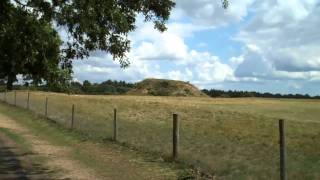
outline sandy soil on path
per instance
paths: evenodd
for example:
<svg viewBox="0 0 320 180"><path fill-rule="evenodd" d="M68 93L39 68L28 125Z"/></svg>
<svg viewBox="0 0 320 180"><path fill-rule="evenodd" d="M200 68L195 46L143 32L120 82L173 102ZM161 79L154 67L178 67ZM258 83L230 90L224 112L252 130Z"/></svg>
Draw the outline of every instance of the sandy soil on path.
<svg viewBox="0 0 320 180"><path fill-rule="evenodd" d="M50 169L60 171L59 178L64 179L88 179L92 180L99 179L103 178L97 176L94 171L85 167L81 166L78 162L68 158L68 155L70 150L66 147L59 146L55 146L43 140L39 137L34 135L27 129L23 127L17 123L12 119L0 113L0 127L9 129L9 130L20 135L31 143L33 148L32 152L48 159L46 166ZM109 178L104 177L103 179L107 179Z"/></svg>
<svg viewBox="0 0 320 180"><path fill-rule="evenodd" d="M52 179L57 179L53 171L44 167L39 163L34 163L34 155L26 150L22 150L18 144L8 137L6 133L0 131L0 179L6 180L17 179L21 180L28 179L36 180L45 179L47 180Z"/></svg>

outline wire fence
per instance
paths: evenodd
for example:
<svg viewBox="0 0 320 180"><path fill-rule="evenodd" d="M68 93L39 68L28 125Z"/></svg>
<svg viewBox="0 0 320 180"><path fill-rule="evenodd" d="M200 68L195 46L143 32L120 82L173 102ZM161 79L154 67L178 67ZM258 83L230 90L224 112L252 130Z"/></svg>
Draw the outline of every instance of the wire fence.
<svg viewBox="0 0 320 180"><path fill-rule="evenodd" d="M193 166L204 172L209 172L219 179L280 179L280 153L287 158L283 165L287 167L282 173L282 179L320 179L320 123L313 121L286 121L285 126L286 130L285 134L286 143L282 154L279 147L279 119L243 112L217 105L212 107L208 105L203 106L199 103L185 102L183 98L177 98L173 101L164 97L112 96L89 96L39 92L17 91L12 91L0 94L2 100L10 104L25 108L47 117L68 128L82 132L95 139L115 139L114 131L116 126L116 140L138 150L154 153L165 160L176 160ZM174 127L172 113L177 113L176 117L179 121L175 124L178 129Z"/></svg>

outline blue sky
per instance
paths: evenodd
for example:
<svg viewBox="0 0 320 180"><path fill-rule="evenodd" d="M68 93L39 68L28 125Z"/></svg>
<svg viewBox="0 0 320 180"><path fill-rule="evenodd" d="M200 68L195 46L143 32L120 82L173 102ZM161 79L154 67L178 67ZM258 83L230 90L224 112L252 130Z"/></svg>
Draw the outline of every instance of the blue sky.
<svg viewBox="0 0 320 180"><path fill-rule="evenodd" d="M167 25L168 29L164 34L154 30L152 23L145 23L142 18L138 18L136 31L130 33L129 37L132 42L132 50L127 54L132 65L126 69L121 69L118 62L113 60L109 54L101 52L96 52L86 60L74 61L74 78L79 81L88 80L95 82L100 82L108 79L121 80L136 82L146 78L161 78L188 81L201 88L212 88L230 90L251 90L263 92L284 93L320 94L319 90L320 74L320 34L318 29L320 25L320 0L293 0L289 1L277 0L230 0L230 7L226 10L222 9L220 0L176 0L176 6L172 12L171 17Z"/></svg>

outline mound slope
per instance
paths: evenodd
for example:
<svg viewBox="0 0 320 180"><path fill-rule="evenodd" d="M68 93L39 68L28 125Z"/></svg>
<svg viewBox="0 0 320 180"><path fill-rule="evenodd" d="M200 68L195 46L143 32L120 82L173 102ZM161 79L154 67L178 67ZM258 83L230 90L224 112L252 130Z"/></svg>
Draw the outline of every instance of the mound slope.
<svg viewBox="0 0 320 180"><path fill-rule="evenodd" d="M133 95L146 95L165 96L190 96L201 97L205 97L207 96L196 87L193 85L187 82L171 80L161 79L146 79L136 84L136 87L128 92L128 94Z"/></svg>

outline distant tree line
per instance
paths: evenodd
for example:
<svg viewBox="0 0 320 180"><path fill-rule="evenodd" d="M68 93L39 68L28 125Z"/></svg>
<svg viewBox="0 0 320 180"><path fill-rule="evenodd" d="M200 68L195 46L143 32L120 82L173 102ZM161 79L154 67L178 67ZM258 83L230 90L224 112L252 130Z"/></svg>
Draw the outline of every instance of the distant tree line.
<svg viewBox="0 0 320 180"><path fill-rule="evenodd" d="M88 80L84 80L83 83L72 81L74 82L70 82L67 86L62 86L54 87L45 85L39 86L35 89L46 91L61 92L75 94L81 94L102 95L118 95L125 94L130 90L135 87L135 83L130 83L123 81L109 80L99 83L93 83Z"/></svg>
<svg viewBox="0 0 320 180"><path fill-rule="evenodd" d="M23 84L18 85L14 85L13 89L21 90L25 89L45 91L59 92L75 94L80 94L103 95L121 95L125 94L132 89L139 87L136 83L132 83L123 81L109 80L99 83L93 83L86 79L83 83L73 81L69 83L65 84L54 84L56 85L48 84L38 85L30 84L26 82L22 85ZM211 97L235 98L242 97L252 97L275 98L282 98L305 99L320 99L319 95L315 96L311 96L308 94L281 94L277 93L275 94L267 92L263 93L252 91L223 90L209 89L204 89L201 91ZM4 80L0 80L0 91L4 91L6 88L6 84ZM167 85L161 84L162 87L157 87L155 88L163 89L167 88ZM158 94L150 94L153 95L160 95Z"/></svg>
<svg viewBox="0 0 320 180"><path fill-rule="evenodd" d="M285 98L304 99L320 99L320 96L311 96L308 94L303 94L305 95L299 94L283 94L275 93L277 94L269 93L263 93L252 91L245 91L229 90L227 91L223 90L209 89L211 90L204 89L201 91L211 97L224 97L228 98L247 97L254 97L273 98Z"/></svg>
<svg viewBox="0 0 320 180"><path fill-rule="evenodd" d="M86 80L82 82L84 83L76 82L74 81L67 84L58 84L54 85L50 84L36 85L28 83L27 82L22 85L22 84L13 86L13 89L20 90L27 90L25 89L35 90L46 91L59 92L75 94L90 94L113 95L119 95L127 93L130 90L136 86L136 84L123 81L109 80L99 83L93 83L87 80ZM0 81L0 91L4 91L6 89L5 82L1 80Z"/></svg>
<svg viewBox="0 0 320 180"><path fill-rule="evenodd" d="M71 82L70 89L70 90L72 93L83 94L95 94L114 95L119 95L127 93L130 90L135 87L135 84L131 83L128 83L124 81L108 80L101 83L91 83L90 81L86 80L82 83L82 84L78 82Z"/></svg>

